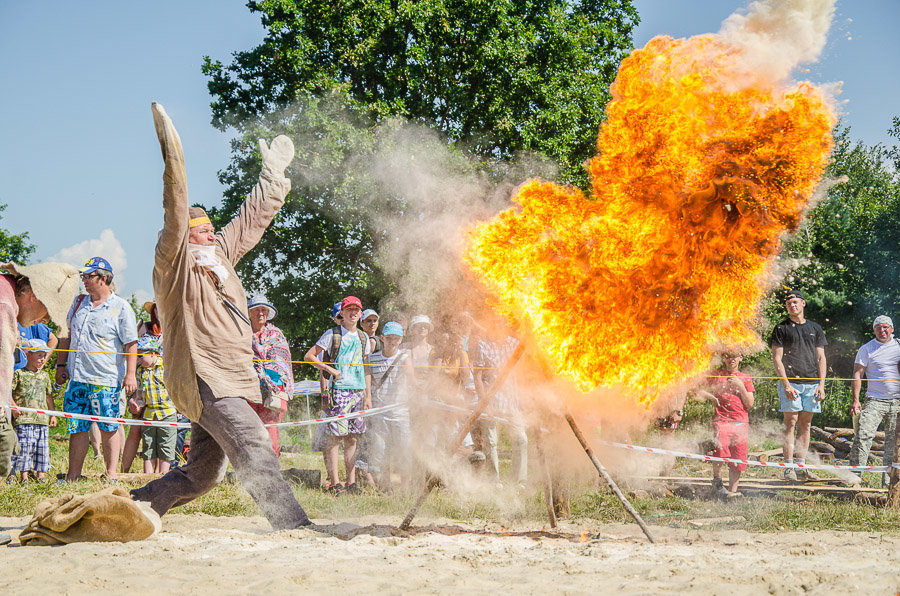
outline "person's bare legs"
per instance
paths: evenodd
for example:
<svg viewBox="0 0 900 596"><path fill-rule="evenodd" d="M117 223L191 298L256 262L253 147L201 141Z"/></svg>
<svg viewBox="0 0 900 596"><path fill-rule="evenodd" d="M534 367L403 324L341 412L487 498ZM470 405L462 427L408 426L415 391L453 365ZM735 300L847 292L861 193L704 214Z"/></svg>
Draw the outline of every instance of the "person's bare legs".
<svg viewBox="0 0 900 596"><path fill-rule="evenodd" d="M795 445L793 450L795 459L805 459L808 450L810 439L810 430L813 413L803 411L798 413L796 428L797 433Z"/></svg>
<svg viewBox="0 0 900 596"><path fill-rule="evenodd" d="M140 445L141 439L141 429L136 426L131 426L123 447L121 465L120 469L122 473L128 473L130 470Z"/></svg>
<svg viewBox="0 0 900 596"><path fill-rule="evenodd" d="M107 476L111 479L117 478L117 469L119 461L121 435L118 428L114 431L101 431L101 443Z"/></svg>
<svg viewBox="0 0 900 596"><path fill-rule="evenodd" d="M784 461L793 460L794 456L795 442L794 433L797 425L799 412L783 412L784 419L783 442L783 457ZM807 447L809 438L809 429L807 425Z"/></svg>
<svg viewBox="0 0 900 596"><path fill-rule="evenodd" d="M328 435L325 448L323 452L323 456L326 470L327 480L329 487L339 483L338 466L338 455L341 438L333 435Z"/></svg>
<svg viewBox="0 0 900 596"><path fill-rule="evenodd" d="M101 452L101 436L100 431L96 423L92 423L90 427L89 436L90 444L93 450L95 458L99 456Z"/></svg>
<svg viewBox="0 0 900 596"><path fill-rule="evenodd" d="M170 461L159 459L155 459L154 462L155 471L160 474L166 474L170 469L170 465L171 465Z"/></svg>
<svg viewBox="0 0 900 596"><path fill-rule="evenodd" d="M349 434L342 438L344 447L344 460L347 477L346 481L348 486L354 484L356 481L355 471L357 443L357 436L353 434ZM335 468L337 459L335 454Z"/></svg>
<svg viewBox="0 0 900 596"><path fill-rule="evenodd" d="M69 435L69 462L66 480L70 482L74 482L80 478L85 458L90 444L89 431L74 433Z"/></svg>
<svg viewBox="0 0 900 596"><path fill-rule="evenodd" d="M741 476L741 471L737 469L729 467L729 493L736 493L737 491L738 483Z"/></svg>

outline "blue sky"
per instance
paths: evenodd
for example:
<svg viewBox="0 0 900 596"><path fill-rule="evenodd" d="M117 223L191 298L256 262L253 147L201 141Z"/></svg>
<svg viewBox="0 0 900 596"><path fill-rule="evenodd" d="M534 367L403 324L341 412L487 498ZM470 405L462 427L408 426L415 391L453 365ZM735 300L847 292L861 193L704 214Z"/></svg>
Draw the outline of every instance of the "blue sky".
<svg viewBox="0 0 900 596"><path fill-rule="evenodd" d="M231 53L256 46L265 34L257 18L240 2L221 0L158 0L154 2L68 2L49 0L37 3L4 1L0 6L0 140L0 203L8 204L0 226L15 233L27 231L38 248L34 260L59 259L78 264L94 254L108 257L116 268L121 293L149 297L156 230L161 226L161 160L150 113L151 100L165 105L183 140L191 200L215 205L223 191L215 175L228 164L230 133L216 130L210 124L210 98L200 68L204 54L227 63ZM815 82L843 81L843 115L857 139L870 144L890 141L886 133L893 116L899 115L900 77L896 65L900 44L895 28L900 19L900 0L839 0L829 40L819 64L812 65L806 77ZM659 33L679 37L718 31L721 21L745 3L737 0L634 0L643 20L634 35L637 48Z"/></svg>

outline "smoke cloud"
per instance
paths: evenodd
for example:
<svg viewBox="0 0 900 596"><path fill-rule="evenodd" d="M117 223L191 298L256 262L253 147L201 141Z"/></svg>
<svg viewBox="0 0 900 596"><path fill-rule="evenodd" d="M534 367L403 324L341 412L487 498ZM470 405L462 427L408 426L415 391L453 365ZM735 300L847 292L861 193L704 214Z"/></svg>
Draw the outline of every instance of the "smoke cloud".
<svg viewBox="0 0 900 596"><path fill-rule="evenodd" d="M753 0L748 7L733 14L724 21L718 35L741 50L744 69L759 76L765 74L774 82L786 81L795 67L804 63L816 62L824 47L835 10L835 0Z"/></svg>

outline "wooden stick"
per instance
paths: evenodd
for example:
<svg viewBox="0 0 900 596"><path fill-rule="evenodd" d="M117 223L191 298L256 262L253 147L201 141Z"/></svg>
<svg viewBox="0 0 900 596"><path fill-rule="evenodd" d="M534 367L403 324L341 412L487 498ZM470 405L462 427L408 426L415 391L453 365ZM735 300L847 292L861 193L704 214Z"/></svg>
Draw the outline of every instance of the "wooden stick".
<svg viewBox="0 0 900 596"><path fill-rule="evenodd" d="M480 398L476 406L451 442L447 453L451 457L457 452L466 436L475 425L478 419L485 411L490 404L495 394L501 387L512 370L524 353L525 347L520 342L484 396ZM408 530L416 514L431 492L441 481L432 475L427 481L423 491L400 525L400 530Z"/></svg>
<svg viewBox="0 0 900 596"><path fill-rule="evenodd" d="M548 465L539 429L536 435L536 446L540 461L544 484L544 496L550 527L557 528L557 519L554 507L552 482L549 465Z"/></svg>
<svg viewBox="0 0 900 596"><path fill-rule="evenodd" d="M887 503L890 508L896 509L900 508L900 468L892 467L890 471L890 483ZM895 432L895 440L893 458L893 464L900 462L900 414L898 414L896 419Z"/></svg>
<svg viewBox="0 0 900 596"><path fill-rule="evenodd" d="M627 511L638 524L647 538L652 543L656 542L648 527L638 513L629 502L600 462L593 453L585 438L578 427L568 410L565 414L565 418L573 432L596 469L612 490L615 495L623 505Z"/></svg>

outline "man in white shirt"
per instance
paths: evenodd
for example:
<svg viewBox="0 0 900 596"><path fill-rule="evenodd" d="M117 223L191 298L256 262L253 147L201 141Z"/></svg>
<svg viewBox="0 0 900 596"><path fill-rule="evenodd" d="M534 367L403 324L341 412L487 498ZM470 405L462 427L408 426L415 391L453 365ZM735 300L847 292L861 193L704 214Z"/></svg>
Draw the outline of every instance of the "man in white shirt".
<svg viewBox="0 0 900 596"><path fill-rule="evenodd" d="M850 465L867 465L870 448L879 425L885 420L885 449L884 464L890 467L893 457L896 416L900 410L900 371L897 366L900 361L900 341L894 338L892 321L887 315L880 315L873 321L874 338L860 348L855 359L851 387L852 393L851 414L860 416L850 455ZM867 379L866 400L863 406L860 401L861 379L863 372ZM854 474L850 484L860 484L861 474Z"/></svg>

